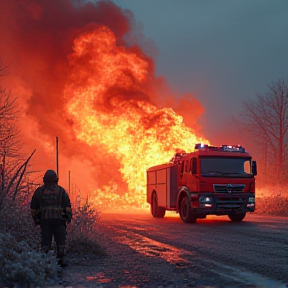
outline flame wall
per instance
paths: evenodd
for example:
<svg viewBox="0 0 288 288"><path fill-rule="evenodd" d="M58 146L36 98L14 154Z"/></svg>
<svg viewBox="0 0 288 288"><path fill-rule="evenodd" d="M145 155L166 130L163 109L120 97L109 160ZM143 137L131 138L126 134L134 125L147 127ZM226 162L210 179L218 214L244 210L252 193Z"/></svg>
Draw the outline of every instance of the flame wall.
<svg viewBox="0 0 288 288"><path fill-rule="evenodd" d="M195 143L202 140L200 127L197 122L203 111L201 104L189 94L183 96L172 94L164 77L155 77L154 61L151 55L146 55L138 44L138 40L144 43L143 34L132 25L136 22L131 11L125 10L108 1L91 2L60 0L55 1L43 0L0 0L0 58L4 65L10 65L6 70L8 74L3 85L9 86L23 108L20 123L24 143L27 150L37 149L32 166L40 170L39 183L45 170L55 167L55 136L59 137L59 150L60 184L68 189L68 171L71 171L72 188L75 194L79 193L92 195L100 201L124 198L130 203L145 203L145 172L148 167L168 161L178 149L191 151Z"/></svg>

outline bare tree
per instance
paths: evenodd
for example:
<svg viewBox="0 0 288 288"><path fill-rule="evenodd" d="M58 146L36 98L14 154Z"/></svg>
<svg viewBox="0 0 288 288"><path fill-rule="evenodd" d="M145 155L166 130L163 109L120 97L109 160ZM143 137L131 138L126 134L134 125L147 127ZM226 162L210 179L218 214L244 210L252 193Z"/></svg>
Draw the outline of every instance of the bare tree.
<svg viewBox="0 0 288 288"><path fill-rule="evenodd" d="M281 79L268 85L268 91L264 94L257 94L256 100L247 100L243 102L243 114L242 114L246 129L258 143L258 147L262 147L265 164L266 169L268 166L272 174L271 167L277 175L277 179L284 180L288 178L287 168L288 138L288 83Z"/></svg>
<svg viewBox="0 0 288 288"><path fill-rule="evenodd" d="M0 211L3 206L5 199L10 198L10 203L14 203L19 193L26 189L28 184L27 178L28 174L27 170L28 164L35 151L35 149L26 161L24 158L25 156L21 154L22 145L19 139L19 130L17 127L17 120L20 110L17 105L17 98L11 96L11 92L7 92L7 90L3 89L0 82ZM0 64L0 76L3 76L4 68L1 69L1 62Z"/></svg>

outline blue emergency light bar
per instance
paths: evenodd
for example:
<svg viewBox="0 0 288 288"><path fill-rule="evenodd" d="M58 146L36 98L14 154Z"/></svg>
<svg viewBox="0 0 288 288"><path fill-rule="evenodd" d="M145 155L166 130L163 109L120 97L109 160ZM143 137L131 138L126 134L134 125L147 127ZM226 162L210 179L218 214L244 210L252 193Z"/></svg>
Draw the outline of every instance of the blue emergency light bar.
<svg viewBox="0 0 288 288"><path fill-rule="evenodd" d="M242 153L246 152L244 147L243 147L239 145L222 145L221 147L213 146L209 146L208 144L198 143L196 144L195 145L195 149L200 150L215 150L231 152L242 152Z"/></svg>
<svg viewBox="0 0 288 288"><path fill-rule="evenodd" d="M245 148L240 145L222 145L222 149L225 151L238 152L245 152Z"/></svg>

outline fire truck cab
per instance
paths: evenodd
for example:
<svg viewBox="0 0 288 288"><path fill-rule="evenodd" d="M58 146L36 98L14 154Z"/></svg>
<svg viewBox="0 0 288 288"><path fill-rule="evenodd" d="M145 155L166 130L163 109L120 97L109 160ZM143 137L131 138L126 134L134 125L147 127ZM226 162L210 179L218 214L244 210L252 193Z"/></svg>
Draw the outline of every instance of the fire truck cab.
<svg viewBox="0 0 288 288"><path fill-rule="evenodd" d="M257 168L256 161L252 161L251 155L241 146L223 145L219 147L200 144L196 144L194 152L188 153L176 153L169 163L151 167L146 171L147 175L147 201L150 205L152 217L163 218L166 211L174 211L179 214L184 223L196 223L197 218L206 218L207 215L227 215L233 221L242 221L245 217L247 212L254 212L255 208L255 177L257 174Z"/></svg>

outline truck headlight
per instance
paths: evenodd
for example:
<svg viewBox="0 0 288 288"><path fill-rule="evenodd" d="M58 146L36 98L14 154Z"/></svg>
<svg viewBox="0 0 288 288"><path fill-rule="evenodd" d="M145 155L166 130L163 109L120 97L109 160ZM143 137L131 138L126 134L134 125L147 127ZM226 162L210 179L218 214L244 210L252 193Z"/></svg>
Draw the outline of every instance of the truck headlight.
<svg viewBox="0 0 288 288"><path fill-rule="evenodd" d="M249 197L248 199L247 208L255 209L255 197Z"/></svg>
<svg viewBox="0 0 288 288"><path fill-rule="evenodd" d="M249 197L248 199L248 203L255 203L255 197Z"/></svg>
<svg viewBox="0 0 288 288"><path fill-rule="evenodd" d="M199 203L211 203L212 201L212 197L202 196L200 196L199 199Z"/></svg>

